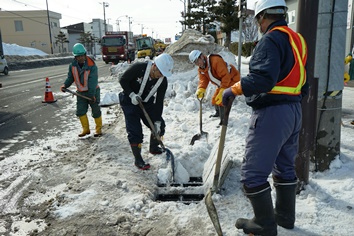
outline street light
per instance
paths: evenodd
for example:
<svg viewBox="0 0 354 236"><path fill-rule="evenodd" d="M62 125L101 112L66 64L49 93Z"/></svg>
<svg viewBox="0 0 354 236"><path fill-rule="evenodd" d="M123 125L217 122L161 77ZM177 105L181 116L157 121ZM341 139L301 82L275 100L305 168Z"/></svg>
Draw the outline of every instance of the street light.
<svg viewBox="0 0 354 236"><path fill-rule="evenodd" d="M119 16L116 20L117 27L117 31L120 31L119 20L119 18L124 17L128 17L128 15L121 15L123 16Z"/></svg>
<svg viewBox="0 0 354 236"><path fill-rule="evenodd" d="M101 3L99 3L103 5L104 20L104 24L105 34L107 31L107 26L106 21L105 8L108 7L109 7L109 3L105 2Z"/></svg>
<svg viewBox="0 0 354 236"><path fill-rule="evenodd" d="M182 31L186 29L186 2L187 0L178 0L184 4L183 13L183 17L184 23L182 25ZM188 0L189 5L190 5L190 0Z"/></svg>

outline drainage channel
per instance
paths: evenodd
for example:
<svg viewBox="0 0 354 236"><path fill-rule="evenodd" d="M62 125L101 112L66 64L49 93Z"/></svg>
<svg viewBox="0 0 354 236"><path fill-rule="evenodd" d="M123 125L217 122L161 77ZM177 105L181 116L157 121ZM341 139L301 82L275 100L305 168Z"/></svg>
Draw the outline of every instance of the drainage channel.
<svg viewBox="0 0 354 236"><path fill-rule="evenodd" d="M158 192L155 200L159 202L168 201L173 201L186 204L199 203L204 197L204 189L203 184L202 177L190 177L189 183L177 183L163 184L159 183L157 184L158 188Z"/></svg>

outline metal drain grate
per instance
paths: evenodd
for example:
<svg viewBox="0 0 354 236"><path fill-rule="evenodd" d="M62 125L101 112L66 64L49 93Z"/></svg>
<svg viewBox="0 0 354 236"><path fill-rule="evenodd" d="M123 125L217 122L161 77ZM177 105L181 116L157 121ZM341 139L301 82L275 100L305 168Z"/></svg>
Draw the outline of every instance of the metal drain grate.
<svg viewBox="0 0 354 236"><path fill-rule="evenodd" d="M189 183L176 183L164 184L158 183L158 191L155 201L173 201L180 202L185 204L198 203L204 198L204 189L202 179L202 177L190 177Z"/></svg>

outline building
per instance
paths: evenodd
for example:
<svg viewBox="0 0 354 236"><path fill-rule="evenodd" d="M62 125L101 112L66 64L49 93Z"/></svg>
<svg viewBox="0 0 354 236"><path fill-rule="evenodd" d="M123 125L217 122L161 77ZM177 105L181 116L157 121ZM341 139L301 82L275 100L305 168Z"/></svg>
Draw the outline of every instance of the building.
<svg viewBox="0 0 354 236"><path fill-rule="evenodd" d="M80 38L82 34L86 33L88 34L92 34L92 25L93 24L81 22L83 23L78 23L61 28L67 30L68 35L69 45L68 44L69 51L72 51L73 46L77 43L78 43ZM85 45L85 46L90 53L90 45Z"/></svg>
<svg viewBox="0 0 354 236"><path fill-rule="evenodd" d="M59 35L60 29L60 25L59 21L61 18L61 14L55 12L43 10L37 10L35 11L0 11L0 26L4 43L16 44L22 46L35 48L49 54L54 53L59 53L59 46L55 44L55 36ZM47 23L50 22L50 25Z"/></svg>

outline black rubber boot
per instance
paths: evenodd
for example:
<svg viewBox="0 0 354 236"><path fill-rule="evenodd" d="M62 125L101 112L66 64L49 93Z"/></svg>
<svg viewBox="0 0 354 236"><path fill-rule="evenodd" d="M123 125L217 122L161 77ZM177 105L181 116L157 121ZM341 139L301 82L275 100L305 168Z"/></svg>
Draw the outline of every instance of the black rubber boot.
<svg viewBox="0 0 354 236"><path fill-rule="evenodd" d="M294 229L295 217L296 194L297 180L288 181L274 178L274 186L276 190L276 197L275 210L274 208L275 214L275 219L277 224L287 229Z"/></svg>
<svg viewBox="0 0 354 236"><path fill-rule="evenodd" d="M135 166L142 170L146 170L150 168L150 164L144 162L144 161L141 155L141 144L131 144L131 148L134 156L135 158Z"/></svg>
<svg viewBox="0 0 354 236"><path fill-rule="evenodd" d="M241 218L237 219L235 226L239 229L243 229L245 234L251 234L265 236L277 236L277 224L275 223L275 219L272 201L271 194L271 189L269 183L255 188L248 189L244 187L246 194L250 201L253 208L254 214L255 215L253 219L247 219Z"/></svg>
<svg viewBox="0 0 354 236"><path fill-rule="evenodd" d="M155 136L152 133L150 136L150 141L149 152L154 155L158 155L163 153L163 152L162 148L159 147L159 143Z"/></svg>
<svg viewBox="0 0 354 236"><path fill-rule="evenodd" d="M218 106L215 105L214 107L215 109L215 114L209 116L209 118L215 117L219 117L219 111Z"/></svg>

